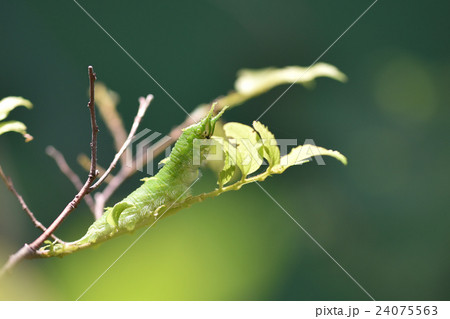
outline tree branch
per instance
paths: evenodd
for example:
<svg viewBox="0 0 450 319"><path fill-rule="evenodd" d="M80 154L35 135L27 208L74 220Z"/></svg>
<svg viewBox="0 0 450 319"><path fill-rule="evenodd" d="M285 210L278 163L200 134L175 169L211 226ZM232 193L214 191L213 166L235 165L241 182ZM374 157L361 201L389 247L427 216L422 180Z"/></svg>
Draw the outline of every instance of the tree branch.
<svg viewBox="0 0 450 319"><path fill-rule="evenodd" d="M55 160L57 165L61 171L72 183L78 191L83 187L82 181L80 179L77 174L74 173L67 163L63 155L57 150L52 146L48 146L46 149L46 153ZM87 194L84 199L91 211L94 215L95 209L94 211L95 205L94 200L90 194Z"/></svg>
<svg viewBox="0 0 450 319"><path fill-rule="evenodd" d="M11 178L7 177L4 173L1 166L0 167L0 176L3 180L7 187L14 195L18 200L21 205L23 210L25 211L32 221L36 227L40 229L44 232L48 229L41 223L36 219L34 215L29 208L21 195L15 189L12 181ZM61 243L65 243L57 237L52 234L52 238L57 241Z"/></svg>
<svg viewBox="0 0 450 319"><path fill-rule="evenodd" d="M77 161L80 166L87 172L91 171L90 170L90 159L86 154L82 153L77 156ZM100 175L102 175L107 171L102 166L97 163L97 171L98 169ZM110 173L106 179L105 180L106 183L109 183L113 177L114 176Z"/></svg>
<svg viewBox="0 0 450 319"><path fill-rule="evenodd" d="M7 263L1 268L0 273L0 278L13 268L17 263L26 258L28 258L34 255L35 251L30 248L26 243L23 247L14 254L9 257Z"/></svg>

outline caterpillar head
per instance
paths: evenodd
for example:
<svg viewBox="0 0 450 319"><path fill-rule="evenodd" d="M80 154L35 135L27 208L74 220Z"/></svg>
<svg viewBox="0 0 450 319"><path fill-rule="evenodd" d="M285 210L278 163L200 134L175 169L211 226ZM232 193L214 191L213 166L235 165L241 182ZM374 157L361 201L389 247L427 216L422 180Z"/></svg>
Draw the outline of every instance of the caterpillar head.
<svg viewBox="0 0 450 319"><path fill-rule="evenodd" d="M216 123L223 114L228 107L228 106L223 107L223 109L215 116L213 116L216 103L214 103L211 108L208 114L199 122L184 129L184 131L192 131L194 138L203 139L209 139L213 135Z"/></svg>

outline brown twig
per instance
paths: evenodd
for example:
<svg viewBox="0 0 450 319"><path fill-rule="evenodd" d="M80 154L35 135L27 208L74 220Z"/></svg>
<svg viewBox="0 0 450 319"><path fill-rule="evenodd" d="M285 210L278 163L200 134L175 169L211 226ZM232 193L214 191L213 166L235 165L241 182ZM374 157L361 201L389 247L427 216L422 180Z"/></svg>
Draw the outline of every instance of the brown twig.
<svg viewBox="0 0 450 319"><path fill-rule="evenodd" d="M91 168L87 180L76 196L74 198L64 209L61 213L48 228L45 232L28 246L35 252L42 244L59 226L62 222L78 205L84 197L86 195L90 192L90 187L94 181L98 173L96 169L97 155L97 141L98 127L96 121L94 101L94 83L96 79L96 76L91 65L88 68L90 87L90 99L88 103L88 107L90 112L92 134L90 146L91 146Z"/></svg>
<svg viewBox="0 0 450 319"><path fill-rule="evenodd" d="M46 153L55 160L56 164L64 175L71 181L75 188L79 191L83 186L82 182L78 176L78 175L74 173L67 163L63 155L57 150L52 146L48 146L46 149ZM90 194L88 194L83 198L88 206L94 215L94 211L95 205L94 200Z"/></svg>
<svg viewBox="0 0 450 319"><path fill-rule="evenodd" d="M35 251L30 248L29 245L25 244L24 246L15 253L13 255L9 256L8 260L5 265L1 268L0 273L0 278L4 275L17 264L17 263L26 258L28 258L34 255Z"/></svg>
<svg viewBox="0 0 450 319"><path fill-rule="evenodd" d="M86 171L89 172L90 168L90 159L86 154L82 153L77 156L77 161L80 166ZM106 171L106 169L101 166L97 163L97 170L99 171L99 175L103 175ZM113 177L114 176L110 173L105 180L106 183L109 183Z"/></svg>
<svg viewBox="0 0 450 319"><path fill-rule="evenodd" d="M102 182L108 177L111 171L116 167L117 163L130 144L148 107L153 99L153 95L147 95L146 99L142 96L139 100L140 105L139 106L138 112L134 120L132 127L126 140L112 162L109 167L99 180L91 187L91 191L99 187ZM124 164L117 175L113 177L107 187L102 192L95 195L95 200L96 204L95 209L95 215L100 217L103 212L104 208L106 202L114 192L133 171L135 171L134 166Z"/></svg>
<svg viewBox="0 0 450 319"><path fill-rule="evenodd" d="M41 223L37 220L32 212L29 208L21 195L17 192L11 179L5 175L1 166L0 167L0 176L3 180L7 187L14 195L18 200L21 205L23 210L25 211L32 221L36 227L40 229L44 232L45 232L47 228ZM63 241L59 239L59 238L52 234L52 238L57 241L61 243L63 243Z"/></svg>

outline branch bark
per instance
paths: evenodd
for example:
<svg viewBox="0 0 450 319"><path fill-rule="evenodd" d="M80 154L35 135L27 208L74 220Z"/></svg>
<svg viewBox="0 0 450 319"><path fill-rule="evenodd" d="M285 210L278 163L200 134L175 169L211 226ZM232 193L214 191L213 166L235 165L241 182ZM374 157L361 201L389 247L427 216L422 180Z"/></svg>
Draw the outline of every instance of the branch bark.
<svg viewBox="0 0 450 319"><path fill-rule="evenodd" d="M18 200L21 205L22 209L25 211L32 221L36 227L40 229L44 232L48 229L47 228L35 218L34 214L31 211L21 195L17 192L11 179L5 175L1 166L0 167L0 176L3 180L7 187L14 195ZM59 238L52 234L52 238L57 241L61 243L63 243L63 241L59 239Z"/></svg>
<svg viewBox="0 0 450 319"><path fill-rule="evenodd" d="M14 254L9 257L7 262L2 268L0 271L0 278L13 268L16 264L22 260L31 256L35 253L26 243L21 249Z"/></svg>
<svg viewBox="0 0 450 319"><path fill-rule="evenodd" d="M90 168L90 158L86 154L82 153L77 156L77 161L80 166L87 172L89 172ZM97 163L97 171L98 169L100 175L102 175L107 171L102 166ZM105 180L106 183L109 183L113 177L114 176L110 173L108 177Z"/></svg>
<svg viewBox="0 0 450 319"><path fill-rule="evenodd" d="M66 161L63 155L57 150L52 146L48 146L46 149L46 153L55 160L56 164L64 175L71 181L75 188L79 191L83 186L81 179L73 171L69 166ZM87 194L84 199L93 214L94 214L95 205L94 200L90 194Z"/></svg>

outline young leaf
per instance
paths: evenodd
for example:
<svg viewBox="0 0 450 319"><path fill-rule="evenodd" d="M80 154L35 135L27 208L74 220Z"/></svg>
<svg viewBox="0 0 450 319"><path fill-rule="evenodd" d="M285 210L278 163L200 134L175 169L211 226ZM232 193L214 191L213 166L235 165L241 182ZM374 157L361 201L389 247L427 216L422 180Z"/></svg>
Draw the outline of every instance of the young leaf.
<svg viewBox="0 0 450 319"><path fill-rule="evenodd" d="M272 170L277 173L281 173L289 167L296 165L300 165L311 160L315 156L330 156L335 158L340 161L345 165L347 165L347 161L346 157L337 151L330 150L320 147L313 145L304 145L293 148L290 153L280 158L280 164L275 166Z"/></svg>
<svg viewBox="0 0 450 319"><path fill-rule="evenodd" d="M50 240L46 240L45 239L44 244L46 244L46 249L50 249L48 250L52 251L54 250L54 243Z"/></svg>
<svg viewBox="0 0 450 319"><path fill-rule="evenodd" d="M220 161L215 160L211 161L207 161L207 164L215 170L218 174L218 179L217 184L221 187L230 181L234 175L236 170L236 154L237 152L234 146L229 143L225 137L225 132L222 137L213 136L212 139L216 146L216 151L222 151L222 160Z"/></svg>
<svg viewBox="0 0 450 319"><path fill-rule="evenodd" d="M257 121L253 121L253 126L260 136L263 146L263 153L264 158L266 158L269 163L269 167L272 167L280 163L280 151L275 138L273 134L269 131L267 127Z"/></svg>
<svg viewBox="0 0 450 319"><path fill-rule="evenodd" d="M259 137L256 133L252 127L240 123L234 122L229 122L224 125L223 128L227 137L231 137L237 139L248 139L253 142L251 143L257 144L259 141Z"/></svg>
<svg viewBox="0 0 450 319"><path fill-rule="evenodd" d="M16 121L7 121L5 122L0 122L0 135L1 135L8 132L16 132L22 134L24 137L26 142L32 141L33 137L26 132L26 127L22 122Z"/></svg>
<svg viewBox="0 0 450 319"><path fill-rule="evenodd" d="M241 171L243 178L257 170L262 165L263 159L260 153L261 145L260 138L256 132L250 127L240 123L231 122L224 125L224 129L227 137L231 138L230 143L235 143L237 148L233 149L230 147L229 154ZM236 153L232 154L231 150L236 151Z"/></svg>
<svg viewBox="0 0 450 319"><path fill-rule="evenodd" d="M235 84L236 91L242 94L251 96L258 95L278 85L285 84L305 84L309 83L318 77L328 77L342 82L346 81L346 76L335 67L325 63L318 63L308 68L296 66L292 66L283 68L268 68L256 70L242 69L238 74L238 78Z"/></svg>
<svg viewBox="0 0 450 319"><path fill-rule="evenodd" d="M32 107L32 103L28 100L25 99L21 97L17 97L12 96L4 98L0 101L0 121L6 118L12 110L20 106L24 106L29 109L33 108Z"/></svg>
<svg viewBox="0 0 450 319"><path fill-rule="evenodd" d="M224 165L222 170L220 171L219 176L218 183L220 187L221 187L226 184L231 180L234 175L236 170L236 166L235 163L230 156L230 151L229 151L231 147L227 141L223 140L227 144L224 148Z"/></svg>

